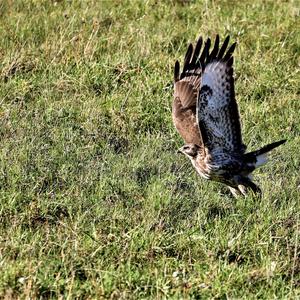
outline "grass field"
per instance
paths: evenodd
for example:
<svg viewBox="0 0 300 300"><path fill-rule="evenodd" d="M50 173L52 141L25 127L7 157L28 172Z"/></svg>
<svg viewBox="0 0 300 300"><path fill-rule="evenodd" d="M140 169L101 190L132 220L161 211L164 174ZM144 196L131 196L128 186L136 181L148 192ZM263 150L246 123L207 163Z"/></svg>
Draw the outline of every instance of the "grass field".
<svg viewBox="0 0 300 300"><path fill-rule="evenodd" d="M0 299L103 299L300 299L300 261L299 220L300 198L299 156L300 110L300 5L299 1L137 1L17 1L2 0L0 4L0 142ZM238 44L235 54L236 93L241 115L244 140L251 151L270 142L285 138L289 141L272 153L272 162L255 172L255 179L264 192L262 198L232 199L221 185L202 180L195 172L187 159L175 152L183 143L172 124L171 113L173 66L176 59L183 59L188 42L194 42L199 35L214 37L218 32L222 38L229 34Z"/></svg>

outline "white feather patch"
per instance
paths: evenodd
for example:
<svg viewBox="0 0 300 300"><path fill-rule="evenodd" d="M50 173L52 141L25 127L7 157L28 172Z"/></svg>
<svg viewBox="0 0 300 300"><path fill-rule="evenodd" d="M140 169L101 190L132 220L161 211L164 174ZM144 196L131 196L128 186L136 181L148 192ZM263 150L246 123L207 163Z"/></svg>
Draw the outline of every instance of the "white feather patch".
<svg viewBox="0 0 300 300"><path fill-rule="evenodd" d="M258 167L264 165L268 160L267 154L265 152L264 154L258 155L256 158L256 160L255 167Z"/></svg>

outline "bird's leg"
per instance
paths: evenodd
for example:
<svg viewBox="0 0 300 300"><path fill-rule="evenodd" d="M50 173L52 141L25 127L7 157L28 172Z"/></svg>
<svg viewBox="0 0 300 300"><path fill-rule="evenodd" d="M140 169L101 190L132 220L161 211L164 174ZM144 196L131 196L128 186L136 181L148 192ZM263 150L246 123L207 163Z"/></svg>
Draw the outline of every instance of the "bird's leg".
<svg viewBox="0 0 300 300"><path fill-rule="evenodd" d="M247 189L244 185L240 184L238 186L239 191L245 196L247 195Z"/></svg>
<svg viewBox="0 0 300 300"><path fill-rule="evenodd" d="M239 189L229 186L228 187L229 189L232 194L235 198L239 198L242 194Z"/></svg>
<svg viewBox="0 0 300 300"><path fill-rule="evenodd" d="M261 190L250 178L246 177L243 177L241 176L237 178L238 183L238 187L242 194L245 195L247 194L247 190L248 188L252 190L255 195L259 195L261 194Z"/></svg>

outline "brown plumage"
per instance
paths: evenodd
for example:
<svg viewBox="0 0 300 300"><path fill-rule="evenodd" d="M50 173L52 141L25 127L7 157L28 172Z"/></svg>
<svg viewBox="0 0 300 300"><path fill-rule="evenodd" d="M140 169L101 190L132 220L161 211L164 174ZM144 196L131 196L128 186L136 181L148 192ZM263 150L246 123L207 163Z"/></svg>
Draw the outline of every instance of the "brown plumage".
<svg viewBox="0 0 300 300"><path fill-rule="evenodd" d="M198 39L195 49L191 43L188 47L185 57L182 71L180 74L180 65L176 60L174 71L174 98L172 108L172 116L174 125L186 144L179 150L188 157L199 174L204 178L224 183L229 186L232 193L236 196L241 194L245 195L248 189L256 193L261 191L251 180L251 174L255 168L266 162L266 153L285 142L284 140L270 144L257 151L245 154L246 147L243 143L238 108L235 98L233 71L233 52L237 43L233 43L229 48L229 37L226 38L220 48L220 40L217 34L212 50L210 52L211 40L207 39L201 52L203 41L202 36Z"/></svg>

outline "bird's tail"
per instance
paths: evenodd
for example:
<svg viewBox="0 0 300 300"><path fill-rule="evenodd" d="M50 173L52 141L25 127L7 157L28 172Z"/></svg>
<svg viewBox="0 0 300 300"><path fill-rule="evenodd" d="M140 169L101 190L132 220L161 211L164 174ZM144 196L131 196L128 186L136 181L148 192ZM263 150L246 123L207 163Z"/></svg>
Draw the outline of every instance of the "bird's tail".
<svg viewBox="0 0 300 300"><path fill-rule="evenodd" d="M255 168L261 166L266 163L268 159L267 154L268 156L268 152L282 144L286 142L286 139L285 139L267 145L258 150L244 154L244 158L247 163L254 164Z"/></svg>

